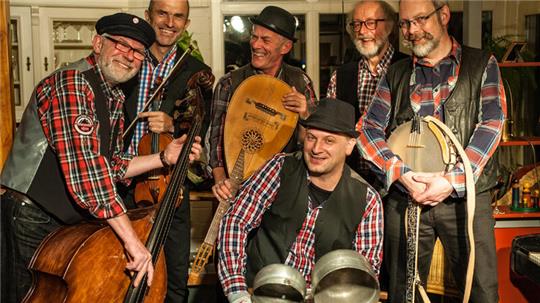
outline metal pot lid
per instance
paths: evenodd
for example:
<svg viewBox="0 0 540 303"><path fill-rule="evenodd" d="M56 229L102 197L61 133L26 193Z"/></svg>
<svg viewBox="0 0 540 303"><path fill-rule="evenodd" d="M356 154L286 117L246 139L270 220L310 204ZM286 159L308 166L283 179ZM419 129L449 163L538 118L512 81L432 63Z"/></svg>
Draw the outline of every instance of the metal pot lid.
<svg viewBox="0 0 540 303"><path fill-rule="evenodd" d="M376 276L373 272L369 263L360 253L352 250L335 250L320 258L315 265L312 275L313 293L313 298L315 303L324 303L329 302L333 303L366 302L377 302L379 298L379 285Z"/></svg>
<svg viewBox="0 0 540 303"><path fill-rule="evenodd" d="M253 294L254 302L266 303L291 302L302 302L304 299L306 291L306 283L304 277L295 269L284 264L273 264L263 267L256 275L253 284Z"/></svg>

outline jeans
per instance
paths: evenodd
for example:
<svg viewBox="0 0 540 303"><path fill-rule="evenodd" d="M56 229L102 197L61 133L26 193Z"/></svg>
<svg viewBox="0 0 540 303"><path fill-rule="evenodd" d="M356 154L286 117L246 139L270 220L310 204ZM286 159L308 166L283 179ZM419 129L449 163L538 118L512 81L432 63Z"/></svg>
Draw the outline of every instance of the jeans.
<svg viewBox="0 0 540 303"><path fill-rule="evenodd" d="M59 222L50 216L39 207L23 195L8 189L1 197L1 232L2 250L1 261L2 295L1 302L8 303L14 303L21 302L32 284L32 278L31 273L27 268L38 246L47 235L61 226Z"/></svg>
<svg viewBox="0 0 540 303"><path fill-rule="evenodd" d="M424 207L421 213L418 247L418 270L421 281L425 284L429 272L434 245L437 237L441 240L449 267L462 293L464 289L465 276L468 262L469 245L466 230L466 199L453 199L449 198L434 207ZM474 218L474 230L476 255L472 288L470 302L498 302L497 261L494 234L494 226L495 222L492 216L489 192L476 195L476 208ZM393 188L390 193L385 199L384 209L385 221L384 260L389 275L388 302L404 302L406 289L406 247L404 217L407 205L407 197Z"/></svg>

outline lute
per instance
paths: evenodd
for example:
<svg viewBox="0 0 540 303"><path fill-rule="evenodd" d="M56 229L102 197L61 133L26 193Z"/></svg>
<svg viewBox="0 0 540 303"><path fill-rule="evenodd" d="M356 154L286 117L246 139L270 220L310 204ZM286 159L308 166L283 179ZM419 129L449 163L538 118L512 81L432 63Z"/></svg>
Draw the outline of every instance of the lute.
<svg viewBox="0 0 540 303"><path fill-rule="evenodd" d="M282 102L282 96L290 92L292 88L284 82L274 77L262 74L252 76L243 81L234 92L226 114L224 134L224 149L229 178L233 185L234 196L241 183L249 177L273 156L282 150L290 139L296 127L298 115L284 108ZM216 210L208 231L203 242L198 250L189 275L188 284L197 285L201 283L204 269L214 251L220 222L230 205L231 201L221 201Z"/></svg>

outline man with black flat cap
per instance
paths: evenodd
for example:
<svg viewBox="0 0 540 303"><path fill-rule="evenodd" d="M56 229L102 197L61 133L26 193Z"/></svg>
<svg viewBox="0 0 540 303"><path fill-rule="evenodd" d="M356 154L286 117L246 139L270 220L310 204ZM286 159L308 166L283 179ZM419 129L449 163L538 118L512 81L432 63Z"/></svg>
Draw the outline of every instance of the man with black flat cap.
<svg viewBox="0 0 540 303"><path fill-rule="evenodd" d="M251 302L247 289L252 286L254 275L267 264L281 263L296 268L305 278L309 287L313 267L318 258L331 251L338 249L351 249L360 252L370 263L374 272L378 274L381 262L383 229L381 200L377 192L345 163L346 156L351 153L356 143L355 138L358 134L355 130L354 108L344 101L333 99L322 99L316 111L300 122L306 129L303 150L290 154L278 153L256 173L244 183L231 207L220 223L218 272L220 281L230 302L239 303Z"/></svg>
<svg viewBox="0 0 540 303"><path fill-rule="evenodd" d="M266 74L281 79L292 87L292 91L283 96L282 100L285 108L299 114L300 118L307 118L316 105L316 99L311 80L304 72L283 62L283 58L292 48L295 37L296 20L289 12L281 8L273 6L266 6L258 17L250 19L253 24L250 43L251 49L251 63L229 73L221 78L214 91L212 110L212 118L210 136L210 164L213 169L215 184L213 188L214 195L222 201L232 197L232 185L227 178L224 161L223 145L224 127L227 108L234 92L241 82L250 76L257 74ZM291 139L285 148L284 152L291 152L299 149L299 127L297 127Z"/></svg>
<svg viewBox="0 0 540 303"><path fill-rule="evenodd" d="M126 213L126 209L117 192L115 182L122 180L129 183L129 178L152 169L175 163L186 139L182 137L172 141L162 153L136 157L123 153L122 136L124 127L122 110L124 96L117 85L136 75L144 58L145 51L155 40L154 30L146 21L130 14L119 13L103 17L96 24L97 35L92 39L93 51L89 56L56 71L41 81L36 87L16 133L13 147L2 173L2 221L2 302L20 302L32 284L30 273L26 268L40 242L51 232L64 225L77 223L86 219L100 219L108 223L122 242L127 255L126 270L134 274L135 284L139 284L144 274L148 274L148 284L152 281L153 267L150 253L138 238ZM191 147L193 160L200 155L201 146L198 141Z"/></svg>

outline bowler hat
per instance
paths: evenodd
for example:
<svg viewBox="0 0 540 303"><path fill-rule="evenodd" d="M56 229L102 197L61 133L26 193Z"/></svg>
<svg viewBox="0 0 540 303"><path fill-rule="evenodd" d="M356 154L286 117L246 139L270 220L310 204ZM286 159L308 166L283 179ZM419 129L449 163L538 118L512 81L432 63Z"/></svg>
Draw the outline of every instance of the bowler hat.
<svg viewBox="0 0 540 303"><path fill-rule="evenodd" d="M287 11L279 7L273 6L266 6L258 16L254 18L250 18L250 21L254 24L262 26L287 38L294 42L298 39L295 38L296 21L294 16Z"/></svg>
<svg viewBox="0 0 540 303"><path fill-rule="evenodd" d="M100 35L105 33L113 35L117 35L127 37L135 40L143 44L147 48L151 46L155 41L155 31L148 22L134 15L123 13L116 13L116 14L105 16L98 20L95 26L97 33Z"/></svg>
<svg viewBox="0 0 540 303"><path fill-rule="evenodd" d="M309 128L314 128L335 133L342 133L354 138L358 137L359 133L355 129L355 112L354 107L350 104L338 99L328 98L322 98L320 101L315 112L310 115L307 119L298 121L303 126Z"/></svg>

